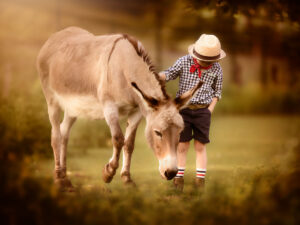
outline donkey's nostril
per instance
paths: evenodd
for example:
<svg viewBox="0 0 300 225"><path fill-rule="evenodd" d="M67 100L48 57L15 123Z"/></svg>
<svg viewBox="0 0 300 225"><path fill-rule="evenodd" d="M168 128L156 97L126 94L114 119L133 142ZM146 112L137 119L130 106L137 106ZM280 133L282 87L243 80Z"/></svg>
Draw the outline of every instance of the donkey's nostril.
<svg viewBox="0 0 300 225"><path fill-rule="evenodd" d="M165 173L165 177L169 180L170 180L176 176L177 172L177 170L166 170Z"/></svg>

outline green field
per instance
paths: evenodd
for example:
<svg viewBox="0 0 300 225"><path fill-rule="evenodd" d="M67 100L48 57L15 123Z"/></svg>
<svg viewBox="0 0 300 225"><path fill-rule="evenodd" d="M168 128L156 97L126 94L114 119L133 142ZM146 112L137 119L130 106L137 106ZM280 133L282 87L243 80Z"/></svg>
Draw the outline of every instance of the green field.
<svg viewBox="0 0 300 225"><path fill-rule="evenodd" d="M230 224L272 224L278 220L276 214L282 208L277 208L277 196L273 196L274 187L278 186L282 177L294 170L291 164L299 141L300 118L296 116L281 116L249 115L245 116L229 115L224 116L216 115L213 119L211 131L211 137L212 143L208 145L208 166L206 192L200 196L193 189L193 179L195 175L195 155L192 145L189 151L185 179L186 183L184 193L180 194L173 190L171 181L166 181L161 178L158 171L158 162L151 150L146 144L144 134L144 123L139 126L132 163L132 177L137 184L137 188L127 188L122 185L118 172L111 184L105 184L101 179L101 170L111 155L111 148L79 149L71 145L68 155L68 174L78 191L72 194L63 194L62 206L70 209L70 217L73 212L80 212L80 218L88 224L107 222L115 224ZM32 167L35 179L51 178L53 171L53 160L35 160ZM286 214L281 215L279 224L296 224L296 214L294 206L287 206L283 205L279 207L291 207ZM108 217L97 218L98 213L102 215L106 213ZM67 202L75 202L67 207ZM281 188L284 194L286 190ZM78 128L74 125L74 130Z"/></svg>
<svg viewBox="0 0 300 225"><path fill-rule="evenodd" d="M231 182L236 177L255 174L256 171L263 169L280 168L284 169L288 157L297 143L297 136L300 126L300 117L270 116L219 116L212 119L211 136L211 142L208 146L208 171L207 178L208 190L210 183L219 182ZM94 185L104 185L100 177L102 168L108 161L112 153L112 148L105 148L79 149L74 146L70 146L68 150L68 171L74 183L80 182L87 186ZM132 175L138 184L142 185L148 182L168 186L170 182L161 179L158 169L158 162L147 143L144 134L145 123L143 121L138 129L135 148L132 161ZM187 182L193 178L195 174L195 155L193 144L191 142L188 158L186 173ZM38 169L37 176L51 176L53 167L53 160L36 162ZM122 183L118 173L110 186L112 188ZM97 121L89 121L89 123L97 123ZM73 129L77 130L76 123ZM90 179L84 181L85 177ZM70 138L72 142L72 132ZM121 166L122 159L119 161Z"/></svg>

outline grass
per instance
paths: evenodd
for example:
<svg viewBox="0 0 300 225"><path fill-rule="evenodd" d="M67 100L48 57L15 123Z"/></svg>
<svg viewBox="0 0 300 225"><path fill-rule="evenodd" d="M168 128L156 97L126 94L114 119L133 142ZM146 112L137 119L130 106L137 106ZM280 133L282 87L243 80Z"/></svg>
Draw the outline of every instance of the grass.
<svg viewBox="0 0 300 225"><path fill-rule="evenodd" d="M93 148L83 151L73 146L69 149L68 158L68 169L70 178L77 189L76 194L54 194L64 210L71 213L66 220L71 223L74 211L78 213L77 217L87 224L106 223L113 224L243 224L296 224L297 218L295 211L295 206L285 205L281 202L280 193L272 193L278 189L278 180L294 171L290 164L295 156L293 151L299 143L298 139L300 120L298 116L289 117L285 116L268 116L262 115L244 116L229 115L212 117L211 137L212 143L208 145L208 167L206 191L204 195L199 196L193 187L193 179L195 175L195 155L192 144L189 151L185 179L185 189L183 194L175 192L172 187L172 182L161 179L158 170L158 162L145 142L143 122L139 128L137 136L135 150L132 161L132 176L137 184L137 188L126 188L122 184L119 174L117 174L111 184L105 184L101 179L101 170L110 157L112 152L110 148ZM43 160L37 159L31 164L34 180L48 180L52 178L53 160ZM277 211L282 211L282 216L278 219L276 215ZM289 199L289 192L282 194ZM98 213L107 217L97 218ZM284 207L286 212L277 206ZM50 183L46 185L52 187Z"/></svg>
<svg viewBox="0 0 300 225"><path fill-rule="evenodd" d="M151 150L147 145L144 135L144 121L138 129L135 150L132 161L132 176L138 188L128 188L123 185L118 172L111 184L105 184L101 178L101 170L111 157L112 151L106 136L107 128L102 122L82 120L77 121L71 133L70 145L68 153L68 174L76 189L76 193L62 193L56 190L52 179L54 162L52 157L45 158L51 151L49 136L50 129L46 114L34 114L32 110L24 110L25 114L20 114L21 109L16 111L3 108L1 120L4 127L0 130L4 135L0 153L0 217L4 219L4 224L131 224L185 224L189 225L200 224L253 224L253 220L258 224L297 224L300 219L297 213L300 208L300 185L299 181L300 171L298 164L300 157L299 132L300 116L266 115L229 115L213 114L211 133L212 143L208 145L208 167L206 191L204 195L199 195L192 185L195 174L195 153L191 144L189 152L185 180L185 188L183 193L178 193L173 189L172 182L161 179L158 170L158 162Z"/></svg>
<svg viewBox="0 0 300 225"><path fill-rule="evenodd" d="M207 185L209 190L209 184L221 180L227 180L234 179L234 176L245 176L254 174L256 170L264 169L279 168L283 167L298 141L297 134L300 123L300 117L270 116L251 116L218 116L213 119L211 130L211 138L212 142L207 146L208 152L208 164ZM103 184L100 177L102 168L111 156L112 151L111 147L105 148L77 149L74 145L69 148L68 159L69 172L74 182L82 182L81 176L90 178L82 183L97 183L101 186ZM135 148L132 161L132 175L138 184L142 184L146 182L153 182L168 186L168 182L161 179L158 170L158 162L151 150L146 143L144 135L144 129L145 125L143 122L138 129ZM193 147L193 143L191 143L187 160L186 179L188 183L194 177L195 169L195 153ZM36 162L37 167L36 176L49 176L52 174L53 160L42 160ZM116 186L121 185L118 173L109 187L113 188Z"/></svg>

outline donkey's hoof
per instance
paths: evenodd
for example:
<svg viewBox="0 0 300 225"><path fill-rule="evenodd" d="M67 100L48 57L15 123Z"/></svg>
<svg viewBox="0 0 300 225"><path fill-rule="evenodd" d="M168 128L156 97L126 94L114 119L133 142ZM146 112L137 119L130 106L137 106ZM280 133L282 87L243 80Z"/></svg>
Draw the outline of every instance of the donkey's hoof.
<svg viewBox="0 0 300 225"><path fill-rule="evenodd" d="M136 183L132 180L131 179L125 182L124 183L125 186L136 188L137 187Z"/></svg>
<svg viewBox="0 0 300 225"><path fill-rule="evenodd" d="M135 182L131 179L130 174L126 173L122 174L121 173L121 178L123 182L126 186L136 187L136 186Z"/></svg>
<svg viewBox="0 0 300 225"><path fill-rule="evenodd" d="M58 178L60 179L55 179L55 185L58 187L59 191L66 192L74 192L75 190L75 189L72 184L71 181L67 178Z"/></svg>
<svg viewBox="0 0 300 225"><path fill-rule="evenodd" d="M102 177L104 182L106 183L110 183L112 181L113 177L115 174L115 170L111 169L111 170L110 172L110 168L109 164L106 164L103 169L102 172Z"/></svg>
<svg viewBox="0 0 300 225"><path fill-rule="evenodd" d="M62 179L67 177L67 173L66 168L65 168L61 170L60 173L60 178L62 178Z"/></svg>
<svg viewBox="0 0 300 225"><path fill-rule="evenodd" d="M55 180L60 179L65 179L66 177L66 171L62 169L60 169L55 171L54 172L54 178Z"/></svg>

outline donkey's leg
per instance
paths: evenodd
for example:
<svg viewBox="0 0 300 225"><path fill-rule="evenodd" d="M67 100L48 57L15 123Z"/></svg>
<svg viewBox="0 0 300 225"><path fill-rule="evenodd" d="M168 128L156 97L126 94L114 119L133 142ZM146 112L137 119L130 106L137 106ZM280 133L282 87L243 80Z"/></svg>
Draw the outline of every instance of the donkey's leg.
<svg viewBox="0 0 300 225"><path fill-rule="evenodd" d="M124 137L120 126L119 123L118 108L112 103L106 103L104 107L104 116L107 123L110 129L111 134L112 138L113 148L113 154L108 164L106 164L103 170L103 180L107 183L111 182L112 179L115 174L117 169L119 165L119 162L120 152L124 144Z"/></svg>
<svg viewBox="0 0 300 225"><path fill-rule="evenodd" d="M121 177L123 181L125 184L130 183L134 183L131 179L130 172L131 156L134 148L134 144L137 128L142 118L142 113L141 115L140 111L137 111L131 114L130 114L128 118L126 131L125 136L125 142L123 148L123 164L121 172Z"/></svg>
<svg viewBox="0 0 300 225"><path fill-rule="evenodd" d="M55 170L54 175L55 181L63 177L62 174L60 162L60 152L61 142L60 123L60 117L61 109L60 109L58 104L52 99L48 103L48 113L50 122L52 127L51 132L51 145L53 149L55 165Z"/></svg>
<svg viewBox="0 0 300 225"><path fill-rule="evenodd" d="M62 173L61 175L62 177L66 177L66 159L67 147L70 131L70 130L72 126L76 120L76 117L70 117L66 111L64 114L64 118L61 124L60 125L60 129L62 140L61 145L60 160L60 164Z"/></svg>

